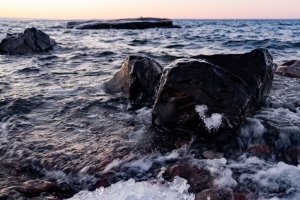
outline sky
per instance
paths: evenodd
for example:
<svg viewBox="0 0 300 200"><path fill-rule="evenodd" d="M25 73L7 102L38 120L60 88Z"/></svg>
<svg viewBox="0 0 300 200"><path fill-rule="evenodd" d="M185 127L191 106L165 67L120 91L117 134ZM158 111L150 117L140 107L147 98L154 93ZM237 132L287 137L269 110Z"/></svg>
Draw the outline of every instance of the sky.
<svg viewBox="0 0 300 200"><path fill-rule="evenodd" d="M112 19L134 17L162 17L176 19L186 18L191 19L256 19L300 19L300 0L0 0L0 18L32 18L55 19Z"/></svg>

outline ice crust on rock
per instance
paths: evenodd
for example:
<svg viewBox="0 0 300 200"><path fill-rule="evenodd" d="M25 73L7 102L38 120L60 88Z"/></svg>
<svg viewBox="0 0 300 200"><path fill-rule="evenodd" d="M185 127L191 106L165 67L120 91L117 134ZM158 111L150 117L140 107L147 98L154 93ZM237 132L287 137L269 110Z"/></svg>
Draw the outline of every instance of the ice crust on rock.
<svg viewBox="0 0 300 200"><path fill-rule="evenodd" d="M182 200L194 200L196 195L186 192L189 187L186 180L179 177L175 177L173 183L168 183L162 184L160 183L152 184L148 182L135 182L134 179L130 179L124 182L121 181L115 184L114 184L107 188L102 187L92 192L82 191L75 195L69 200L108 200L114 199L123 200L175 200L173 199Z"/></svg>
<svg viewBox="0 0 300 200"><path fill-rule="evenodd" d="M214 113L209 117L205 114L208 109L209 108L205 105L196 105L195 109L198 113L200 118L202 119L205 124L206 127L209 131L214 130L218 130L219 126L220 127L222 120L222 114L216 113Z"/></svg>

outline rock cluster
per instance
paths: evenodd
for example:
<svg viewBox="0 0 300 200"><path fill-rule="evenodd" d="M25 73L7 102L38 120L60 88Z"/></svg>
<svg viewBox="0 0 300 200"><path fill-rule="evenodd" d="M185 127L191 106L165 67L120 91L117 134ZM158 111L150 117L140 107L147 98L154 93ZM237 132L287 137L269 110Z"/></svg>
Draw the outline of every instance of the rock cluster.
<svg viewBox="0 0 300 200"><path fill-rule="evenodd" d="M182 59L174 62L164 69L162 74L162 68L157 62L150 58L139 56L131 56L127 58L121 68L105 85L108 90L113 93L117 93L122 92L124 96L128 99L130 104L135 108L147 105L152 105L154 98L155 100L153 107L152 118L153 124L172 133L178 132L198 135L199 137L207 140L220 142L225 140L236 130L246 117L250 116L265 103L271 89L274 73L274 65L272 57L268 50L260 48L244 54L238 54L200 55L196 56L191 59ZM158 84L160 84L158 91L157 90Z"/></svg>
<svg viewBox="0 0 300 200"><path fill-rule="evenodd" d="M23 32L25 33L13 34L7 34L5 38L1 40L0 41L0 54L28 54L37 52L46 51L53 48L56 43L56 42L43 32L33 27L34 28L28 28Z"/></svg>

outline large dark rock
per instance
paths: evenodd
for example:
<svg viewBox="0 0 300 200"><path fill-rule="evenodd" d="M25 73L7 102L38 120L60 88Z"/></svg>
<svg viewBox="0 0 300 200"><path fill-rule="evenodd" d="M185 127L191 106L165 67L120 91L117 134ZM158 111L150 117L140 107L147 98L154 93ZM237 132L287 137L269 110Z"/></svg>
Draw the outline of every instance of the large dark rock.
<svg viewBox="0 0 300 200"><path fill-rule="evenodd" d="M291 77L296 78L300 78L300 60L291 60L282 64L281 66L277 67L275 72L283 76Z"/></svg>
<svg viewBox="0 0 300 200"><path fill-rule="evenodd" d="M108 91L112 93L122 93L128 99L130 103L133 108L152 105L158 88L159 80L161 76L163 69L159 63L152 59L147 57L139 56L128 56L125 60L120 70L114 74L114 75L109 81L104 84Z"/></svg>
<svg viewBox="0 0 300 200"><path fill-rule="evenodd" d="M137 29L158 28L180 28L180 26L173 25L172 20L163 18L131 18L127 19L107 20L100 20L80 21L76 21L68 22L67 24L67 28L86 29Z"/></svg>
<svg viewBox="0 0 300 200"><path fill-rule="evenodd" d="M24 31L24 33L16 34L7 34L5 38L1 41L0 42L0 54L28 54L37 52L41 51L45 51L54 48L52 47L56 44L54 40L49 37L48 35L41 31L33 27L34 28L29 28Z"/></svg>
<svg viewBox="0 0 300 200"><path fill-rule="evenodd" d="M173 62L170 66L165 69L161 78L159 90L153 108L153 123L158 126L170 131L195 133L200 137L213 141L217 140L222 141L227 139L229 133L231 133L243 122L244 118L250 116L265 103L267 97L271 89L274 71L274 66L271 54L267 49L256 49L249 53L242 54L216 55L201 55L194 57L200 59L181 60Z"/></svg>

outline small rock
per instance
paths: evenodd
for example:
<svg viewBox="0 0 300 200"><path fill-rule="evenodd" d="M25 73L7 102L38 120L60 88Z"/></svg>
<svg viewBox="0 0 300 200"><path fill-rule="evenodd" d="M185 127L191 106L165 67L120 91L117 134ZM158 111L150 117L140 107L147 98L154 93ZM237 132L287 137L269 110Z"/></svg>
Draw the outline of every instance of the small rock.
<svg viewBox="0 0 300 200"><path fill-rule="evenodd" d="M276 68L275 72L283 76L291 77L296 78L300 78L300 60L291 60L284 63Z"/></svg>
<svg viewBox="0 0 300 200"><path fill-rule="evenodd" d="M247 151L259 154L262 154L267 155L271 153L272 152L271 148L267 145L263 144L252 144L251 146L250 144L247 150Z"/></svg>
<svg viewBox="0 0 300 200"><path fill-rule="evenodd" d="M195 193L201 192L202 191L213 187L213 180L209 172L205 170L201 170L196 167L190 166L186 164L184 165L174 165L168 168L167 169L166 171L170 177L170 181L173 181L174 177L178 176L187 180L188 184L190 185L189 191Z"/></svg>
<svg viewBox="0 0 300 200"><path fill-rule="evenodd" d="M22 185L18 186L13 186L13 190L14 189L21 193L28 194L39 194L43 192L50 192L56 188L56 187L55 183L49 181L41 180L31 180L23 183Z"/></svg>
<svg viewBox="0 0 300 200"><path fill-rule="evenodd" d="M224 154L222 153L209 151L205 151L201 154L207 159L218 159L223 158Z"/></svg>
<svg viewBox="0 0 300 200"><path fill-rule="evenodd" d="M290 147L290 148L288 152L288 160L293 164L299 164L300 158L300 147L298 146L294 146Z"/></svg>
<svg viewBox="0 0 300 200"><path fill-rule="evenodd" d="M152 59L147 57L139 56L128 56L125 60L120 70L114 74L114 75L109 81L104 84L108 91L112 93L122 93L129 101L132 107L139 108L145 106L152 106L159 84L159 80L163 69L159 63Z"/></svg>

